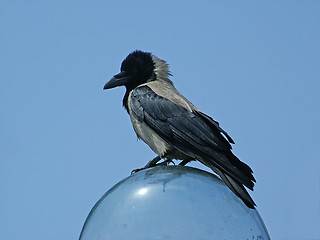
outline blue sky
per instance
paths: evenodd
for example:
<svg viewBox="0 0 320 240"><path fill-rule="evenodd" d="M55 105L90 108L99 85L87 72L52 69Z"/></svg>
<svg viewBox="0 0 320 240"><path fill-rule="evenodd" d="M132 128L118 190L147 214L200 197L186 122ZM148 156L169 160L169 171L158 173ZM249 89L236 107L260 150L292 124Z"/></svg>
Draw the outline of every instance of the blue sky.
<svg viewBox="0 0 320 240"><path fill-rule="evenodd" d="M119 70L121 62L132 50L139 49L149 51L169 62L176 87L199 108L220 122L221 126L235 139L234 153L253 168L257 182L252 196L258 205L258 209L273 239L320 239L320 142L319 138L320 66L320 1L278 1L268 2L246 1L82 1L0 1L0 127L0 186L1 238L6 240L21 239L77 239L88 212L105 191L130 174L131 170L142 166L156 155L142 142L137 142L128 116L122 107L123 87L104 92L101 87Z"/></svg>

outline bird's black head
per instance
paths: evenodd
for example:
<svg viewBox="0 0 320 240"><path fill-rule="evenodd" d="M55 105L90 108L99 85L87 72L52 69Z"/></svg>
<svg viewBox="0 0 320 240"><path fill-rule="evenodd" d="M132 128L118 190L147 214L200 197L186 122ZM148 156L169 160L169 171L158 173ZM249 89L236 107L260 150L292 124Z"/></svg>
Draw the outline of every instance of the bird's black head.
<svg viewBox="0 0 320 240"><path fill-rule="evenodd" d="M105 84L104 89L108 89L113 88L119 86L126 86L128 92L129 91L141 84L154 80L156 79L154 68L155 70L155 63L151 54L151 53L136 50L128 55L121 65L121 72L113 77L110 81Z"/></svg>

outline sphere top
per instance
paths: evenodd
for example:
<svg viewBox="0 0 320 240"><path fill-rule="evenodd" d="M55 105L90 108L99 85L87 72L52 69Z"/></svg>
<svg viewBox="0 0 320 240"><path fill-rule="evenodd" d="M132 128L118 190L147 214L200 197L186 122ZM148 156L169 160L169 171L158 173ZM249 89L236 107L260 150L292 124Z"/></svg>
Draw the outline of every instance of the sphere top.
<svg viewBox="0 0 320 240"><path fill-rule="evenodd" d="M249 208L236 196L229 189L222 181L212 174L195 168L180 166L160 166L138 172L121 181L104 194L91 211L85 223L80 236L80 240L99 240L116 239L146 240L155 239L159 240L196 239L202 240L213 239L253 239L266 240L270 238L263 222L257 211Z"/></svg>

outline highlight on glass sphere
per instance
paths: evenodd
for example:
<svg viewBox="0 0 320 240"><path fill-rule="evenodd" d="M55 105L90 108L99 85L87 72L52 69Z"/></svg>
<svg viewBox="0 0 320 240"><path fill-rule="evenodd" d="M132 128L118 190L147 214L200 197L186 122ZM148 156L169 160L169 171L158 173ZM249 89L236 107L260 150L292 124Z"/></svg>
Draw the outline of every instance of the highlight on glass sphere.
<svg viewBox="0 0 320 240"><path fill-rule="evenodd" d="M90 212L80 235L80 240L107 240L112 239L151 240L155 239L159 240L196 239L202 240L213 239L239 239L266 240L270 238L263 222L257 210L248 208L223 182L214 175L205 171L191 167L179 166L160 166L140 171L122 180L103 195Z"/></svg>

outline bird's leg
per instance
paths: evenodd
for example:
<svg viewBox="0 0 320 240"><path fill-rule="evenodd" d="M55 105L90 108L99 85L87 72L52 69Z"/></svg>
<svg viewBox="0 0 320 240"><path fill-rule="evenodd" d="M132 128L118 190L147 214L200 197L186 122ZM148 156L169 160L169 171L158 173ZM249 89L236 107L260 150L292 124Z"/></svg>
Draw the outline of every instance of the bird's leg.
<svg viewBox="0 0 320 240"><path fill-rule="evenodd" d="M168 166L171 162L174 166L175 164L172 159L168 159L167 157L167 159L160 163L156 164L156 166L162 165L161 166L163 165Z"/></svg>
<svg viewBox="0 0 320 240"><path fill-rule="evenodd" d="M142 170L153 167L158 165L157 163L161 160L160 156L158 156L156 157L151 160L142 168L140 168L132 170L131 174L133 174Z"/></svg>
<svg viewBox="0 0 320 240"><path fill-rule="evenodd" d="M167 166L170 164L168 163L173 163L175 166L175 163L171 160L173 159L165 158L167 159L160 163L157 163L162 159L160 158L162 157L158 156L156 157L151 160L142 168L140 168L132 170L131 174L133 174L140 171L145 169L150 168L157 166L163 166L163 165Z"/></svg>
<svg viewBox="0 0 320 240"><path fill-rule="evenodd" d="M143 169L150 168L158 165L156 164L161 160L160 156L157 156L151 160L145 165Z"/></svg>
<svg viewBox="0 0 320 240"><path fill-rule="evenodd" d="M191 158L189 159L185 159L177 165L181 166L184 166L190 162L196 160Z"/></svg>
<svg viewBox="0 0 320 240"><path fill-rule="evenodd" d="M184 166L191 161L189 160L184 160L178 164L180 166Z"/></svg>

